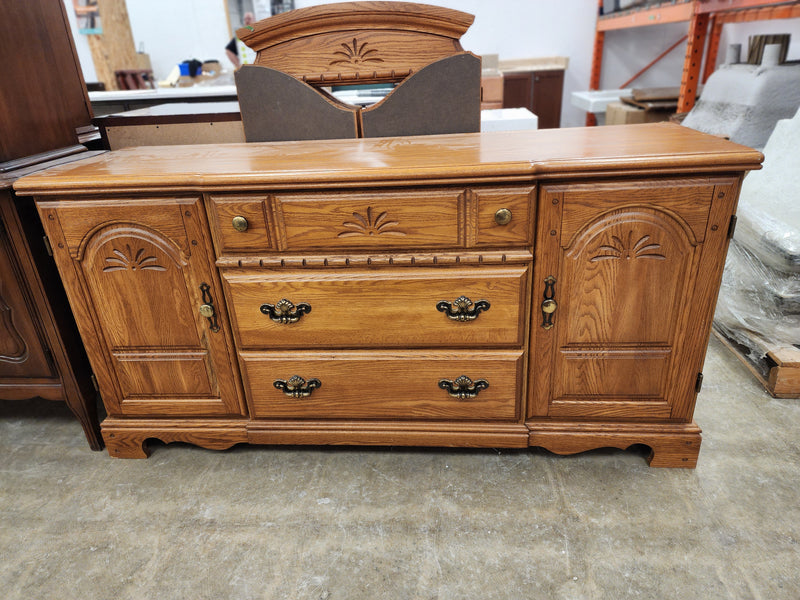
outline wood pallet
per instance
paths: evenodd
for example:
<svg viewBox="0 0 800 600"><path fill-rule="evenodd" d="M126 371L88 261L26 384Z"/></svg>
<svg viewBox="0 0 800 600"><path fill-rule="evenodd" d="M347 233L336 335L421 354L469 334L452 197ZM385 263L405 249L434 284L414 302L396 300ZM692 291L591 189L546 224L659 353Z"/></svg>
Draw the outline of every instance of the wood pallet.
<svg viewBox="0 0 800 600"><path fill-rule="evenodd" d="M766 353L763 364L756 365L739 350L736 343L728 338L715 327L713 333L747 368L769 393L775 398L800 398L800 350L792 346L777 346Z"/></svg>

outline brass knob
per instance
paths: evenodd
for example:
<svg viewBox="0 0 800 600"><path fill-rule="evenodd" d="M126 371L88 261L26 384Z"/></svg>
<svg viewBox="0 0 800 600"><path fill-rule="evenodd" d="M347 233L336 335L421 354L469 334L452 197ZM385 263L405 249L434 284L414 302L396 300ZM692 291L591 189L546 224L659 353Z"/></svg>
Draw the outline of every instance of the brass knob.
<svg viewBox="0 0 800 600"><path fill-rule="evenodd" d="M503 226L501 225L506 225L511 222L512 218L512 212L506 208L502 208L497 210L494 217L497 224Z"/></svg>
<svg viewBox="0 0 800 600"><path fill-rule="evenodd" d="M555 312L557 308L557 304L555 300L551 299L543 300L541 307L542 312L546 314L551 314Z"/></svg>
<svg viewBox="0 0 800 600"><path fill-rule="evenodd" d="M202 304L199 308L199 312L203 317L210 318L214 316L215 312L214 307L210 304Z"/></svg>
<svg viewBox="0 0 800 600"><path fill-rule="evenodd" d="M247 220L244 216L236 215L232 220L232 226L236 231L243 232L247 230L249 225Z"/></svg>

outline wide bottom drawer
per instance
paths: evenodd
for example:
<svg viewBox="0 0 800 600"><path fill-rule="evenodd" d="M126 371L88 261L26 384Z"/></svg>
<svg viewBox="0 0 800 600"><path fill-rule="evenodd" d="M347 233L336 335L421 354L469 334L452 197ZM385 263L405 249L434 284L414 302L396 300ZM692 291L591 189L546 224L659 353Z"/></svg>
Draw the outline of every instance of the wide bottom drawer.
<svg viewBox="0 0 800 600"><path fill-rule="evenodd" d="M516 420L520 418L520 400L524 386L524 351L455 352L363 352L359 351L326 353L305 352L279 353L240 352L246 393L253 418L400 419Z"/></svg>

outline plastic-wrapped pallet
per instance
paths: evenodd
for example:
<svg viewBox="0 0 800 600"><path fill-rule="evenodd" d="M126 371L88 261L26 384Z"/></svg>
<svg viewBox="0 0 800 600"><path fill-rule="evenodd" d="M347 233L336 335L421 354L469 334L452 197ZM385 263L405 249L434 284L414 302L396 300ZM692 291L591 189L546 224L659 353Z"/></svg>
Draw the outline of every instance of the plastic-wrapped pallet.
<svg viewBox="0 0 800 600"><path fill-rule="evenodd" d="M683 121L683 125L704 132L728 138L735 142L758 149L763 148L778 120L791 118L800 105L800 64L769 66L742 64L721 65L709 78L697 103Z"/></svg>
<svg viewBox="0 0 800 600"><path fill-rule="evenodd" d="M800 151L800 109L793 118L779 121L764 149L765 158L762 170L749 173L743 183L738 211L738 224L728 255L715 318L715 328L746 354L746 358L767 384L778 376L772 372L784 360L788 364L800 359ZM783 389L778 394L772 386L766 385L775 395L800 396L800 383L791 383L795 391ZM800 363L798 363L796 376L800 378ZM793 377L795 372L785 371Z"/></svg>

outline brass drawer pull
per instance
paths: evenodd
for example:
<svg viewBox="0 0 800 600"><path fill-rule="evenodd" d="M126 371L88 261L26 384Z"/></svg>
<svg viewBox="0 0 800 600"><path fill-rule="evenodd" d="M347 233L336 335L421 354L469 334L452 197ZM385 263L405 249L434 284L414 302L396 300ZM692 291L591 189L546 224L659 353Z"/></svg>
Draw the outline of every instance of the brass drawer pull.
<svg viewBox="0 0 800 600"><path fill-rule="evenodd" d="M506 208L502 208L497 210L494 217L497 224L502 226L506 225L511 222L512 218L512 212Z"/></svg>
<svg viewBox="0 0 800 600"><path fill-rule="evenodd" d="M240 215L238 215L232 218L232 225L235 230L239 232L243 232L247 230L249 226L249 224L246 218Z"/></svg>
<svg viewBox="0 0 800 600"><path fill-rule="evenodd" d="M469 399L474 398L478 395L480 391L489 387L489 382L483 379L479 379L474 382L468 377L463 375L452 381L443 379L438 382L439 387L447 391L450 396L461 399Z"/></svg>
<svg viewBox="0 0 800 600"><path fill-rule="evenodd" d="M453 320L462 322L475 320L481 311L489 310L491 304L485 300L481 300L473 304L473 303L467 296L461 296L452 303L445 301L441 301L436 304L436 309L441 312L445 313L447 317Z"/></svg>
<svg viewBox="0 0 800 600"><path fill-rule="evenodd" d="M218 332L220 328L217 321L217 317L212 297L210 293L210 286L204 282L199 286L202 296L203 303L199 308L200 315L208 319L211 331L214 332Z"/></svg>
<svg viewBox="0 0 800 600"><path fill-rule="evenodd" d="M296 306L287 299L284 298L274 305L270 304L265 304L261 305L260 310L263 314L269 316L271 320L277 323L286 324L294 323L300 320L303 315L311 312L311 306L306 303L301 303Z"/></svg>
<svg viewBox="0 0 800 600"><path fill-rule="evenodd" d="M549 276L544 280L545 284L544 299L541 305L542 316L543 316L542 328L549 329L553 327L553 315L558 306L554 299L554 287L556 280L553 276Z"/></svg>
<svg viewBox="0 0 800 600"><path fill-rule="evenodd" d="M280 390L287 396L295 398L307 397L310 396L314 389L321 387L321 380L314 378L307 380L297 375L293 375L289 380L276 380L272 383L276 389Z"/></svg>

